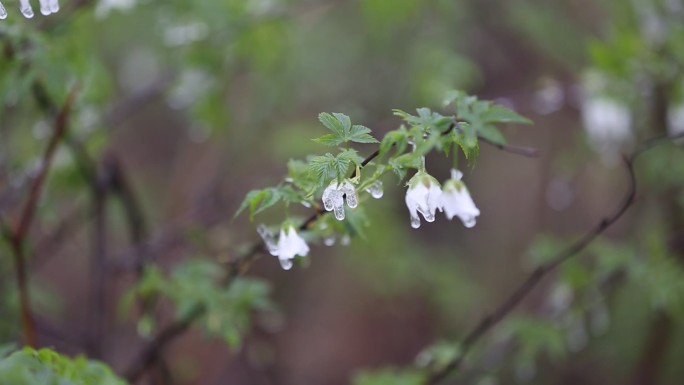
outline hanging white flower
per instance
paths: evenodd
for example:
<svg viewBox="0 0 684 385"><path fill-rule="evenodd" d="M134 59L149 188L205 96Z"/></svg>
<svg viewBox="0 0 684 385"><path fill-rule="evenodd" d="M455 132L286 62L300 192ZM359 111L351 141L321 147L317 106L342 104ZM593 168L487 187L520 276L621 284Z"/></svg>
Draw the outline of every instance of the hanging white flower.
<svg viewBox="0 0 684 385"><path fill-rule="evenodd" d="M58 0L39 0L40 8L41 13L46 16L59 11L59 4ZM33 9L29 0L19 0L20 6L19 4L20 11L24 17L29 18L34 18L34 13ZM5 19L7 16L7 12L5 8L0 1L0 19Z"/></svg>
<svg viewBox="0 0 684 385"><path fill-rule="evenodd" d="M328 211L334 211L335 218L339 220L344 220L345 217L344 204L345 197L347 205L351 208L356 208L358 205L358 200L355 188L349 180L346 180L341 183L337 183L337 181L332 181L324 191L322 197L324 208Z"/></svg>
<svg viewBox="0 0 684 385"><path fill-rule="evenodd" d="M411 225L414 228L419 228L421 223L418 214L419 212L427 222L433 222L435 219L435 213L437 209L441 209L441 196L442 192L439 182L433 177L424 171L419 171L409 180L406 194L405 201L410 213Z"/></svg>
<svg viewBox="0 0 684 385"><path fill-rule="evenodd" d="M281 265L283 269L288 270L293 266L292 260L296 255L307 256L310 250L307 244L302 237L298 235L293 225L289 225L286 229L281 229L277 247L273 255L278 257Z"/></svg>
<svg viewBox="0 0 684 385"><path fill-rule="evenodd" d="M441 197L441 206L450 221L455 215L460 218L465 227L471 228L475 226L476 222L476 217L480 215L480 211L475 205L465 185L461 180L463 175L459 170L451 169L451 179L445 182Z"/></svg>
<svg viewBox="0 0 684 385"><path fill-rule="evenodd" d="M264 241L270 254L279 258L280 263L283 269L288 270L293 266L292 260L296 256L306 256L310 250L307 244L301 236L299 236L294 226L287 225L281 229L277 243L275 241L273 234L263 225L258 225L257 231Z"/></svg>

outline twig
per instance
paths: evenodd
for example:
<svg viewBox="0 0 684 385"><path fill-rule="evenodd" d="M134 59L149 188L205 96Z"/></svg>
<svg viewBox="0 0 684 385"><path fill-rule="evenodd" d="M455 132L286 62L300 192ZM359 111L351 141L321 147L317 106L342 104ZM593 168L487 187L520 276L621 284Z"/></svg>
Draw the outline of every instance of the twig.
<svg viewBox="0 0 684 385"><path fill-rule="evenodd" d="M77 93L78 87L74 87L69 94L65 103L55 120L55 128L42 157L38 169L30 187L27 200L22 210L16 226L12 229L8 229L6 223L4 233L10 244L13 254L15 266L15 271L20 300L20 310L22 322L22 331L24 343L29 346L36 346L35 325L31 309L28 282L28 278L26 266L25 243L40 197L46 177L50 168L57 146L64 136L67 129L69 115Z"/></svg>
<svg viewBox="0 0 684 385"><path fill-rule="evenodd" d="M164 348L177 337L181 335L198 319L203 315L206 309L198 306L192 310L188 316L171 324L161 331L151 342L147 344L132 362L128 369L124 372L124 376L129 382L133 383L139 380L149 367L153 366L158 360ZM261 242L257 242L243 256L239 257L230 264L228 272L224 281L224 285L228 286L236 276L249 269L252 261L265 250ZM322 216L329 212L322 210L319 206L315 206L315 211L299 225L299 230L302 231L307 229ZM368 164L380 154L380 150L378 149L369 155L361 162L360 167L364 167ZM455 128L455 124L452 124L447 131L441 134L445 135ZM500 148L506 151L510 151L510 147L506 147ZM350 176L353 177L357 174L355 169Z"/></svg>
<svg viewBox="0 0 684 385"><path fill-rule="evenodd" d="M578 254L609 227L620 219L634 202L636 197L637 185L633 164L638 157L648 150L660 144L667 143L684 136L684 134L673 136L660 136L644 141L630 157L623 160L629 177L627 191L622 202L612 214L604 218L580 239L566 248L546 263L536 268L518 288L491 313L482 319L461 341L459 345L461 349L461 354L447 365L430 373L424 385L437 385L450 374L460 368L473 345L512 311L539 283L545 277L560 265Z"/></svg>

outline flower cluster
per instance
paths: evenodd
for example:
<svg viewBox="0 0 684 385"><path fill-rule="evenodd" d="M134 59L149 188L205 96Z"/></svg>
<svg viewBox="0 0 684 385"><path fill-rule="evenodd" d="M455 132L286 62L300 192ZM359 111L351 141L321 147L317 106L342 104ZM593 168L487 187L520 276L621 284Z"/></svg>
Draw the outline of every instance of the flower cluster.
<svg viewBox="0 0 684 385"><path fill-rule="evenodd" d="M458 215L465 227L472 228L476 223L476 217L480 215L480 211L475 205L465 185L461 180L463 175L459 170L451 169L451 178L444 183L443 190L438 181L425 171L420 171L409 181L405 199L410 215L412 228L419 228L421 223L418 213L420 213L427 222L434 222L436 210L444 211L449 220Z"/></svg>
<svg viewBox="0 0 684 385"><path fill-rule="evenodd" d="M58 0L39 0L40 6L40 13L46 16L59 11L59 4ZM24 17L28 18L32 18L34 16L34 12L29 0L19 0L20 4L20 10ZM5 19L7 16L7 12L5 8L0 1L0 19Z"/></svg>
<svg viewBox="0 0 684 385"><path fill-rule="evenodd" d="M341 184L336 181L332 181L328 187L324 191L322 197L324 207L326 211L334 211L335 218L339 220L344 220L345 217L344 204L345 197L347 205L351 208L356 208L358 205L358 200L355 188L349 180L345 180Z"/></svg>

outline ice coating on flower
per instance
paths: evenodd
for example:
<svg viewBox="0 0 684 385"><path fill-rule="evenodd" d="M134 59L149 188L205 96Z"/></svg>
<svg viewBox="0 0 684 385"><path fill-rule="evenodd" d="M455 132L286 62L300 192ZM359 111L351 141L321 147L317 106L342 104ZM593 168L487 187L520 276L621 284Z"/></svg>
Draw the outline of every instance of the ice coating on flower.
<svg viewBox="0 0 684 385"><path fill-rule="evenodd" d="M377 180L367 188L366 188L365 192L366 190L373 198L378 199L382 198L384 194L382 181L378 180Z"/></svg>
<svg viewBox="0 0 684 385"><path fill-rule="evenodd" d="M39 0L40 6L40 10L41 14L46 15L50 15L52 12L50 8L50 4L49 4L48 0Z"/></svg>
<svg viewBox="0 0 684 385"><path fill-rule="evenodd" d="M294 227L290 225L286 228L281 229L277 245L275 249L271 254L278 257L281 265L283 269L288 270L293 266L292 260L296 255L303 256L308 255L310 249L302 237L298 235Z"/></svg>
<svg viewBox="0 0 684 385"><path fill-rule="evenodd" d="M59 11L59 5L58 0L39 0L40 6L40 13L46 16Z"/></svg>
<svg viewBox="0 0 684 385"><path fill-rule="evenodd" d="M435 213L437 209L441 209L441 199L442 191L439 184L435 178L423 171L419 171L408 183L408 187L405 199L406 204L410 213L411 225L414 229L420 227L421 222L418 213L422 215L427 222L433 222L435 219Z"/></svg>
<svg viewBox="0 0 684 385"><path fill-rule="evenodd" d="M257 225L257 231L267 248L270 254L276 256L277 246L273 233L263 224Z"/></svg>
<svg viewBox="0 0 684 385"><path fill-rule="evenodd" d="M35 15L34 14L32 7L29 1L30 0L20 0L20 10L23 16L27 18L31 18Z"/></svg>
<svg viewBox="0 0 684 385"><path fill-rule="evenodd" d="M325 246L332 246L335 244L336 240L335 236L333 235L329 236L328 236L323 239L323 242Z"/></svg>
<svg viewBox="0 0 684 385"><path fill-rule="evenodd" d="M470 228L474 227L476 223L476 217L480 215L480 211L475 205L465 185L461 180L463 175L459 170L451 169L451 179L445 182L441 197L441 205L449 221L455 216L459 216L465 227Z"/></svg>
<svg viewBox="0 0 684 385"><path fill-rule="evenodd" d="M336 219L344 221L345 215L344 207L345 197L347 205L351 208L356 208L358 205L358 199L355 188L352 183L347 180L339 184L335 181L332 181L328 187L324 191L322 197L324 207L326 211L333 211Z"/></svg>
<svg viewBox="0 0 684 385"><path fill-rule="evenodd" d="M6 10L1 2L0 3L0 19L5 19L7 17L7 13Z"/></svg>

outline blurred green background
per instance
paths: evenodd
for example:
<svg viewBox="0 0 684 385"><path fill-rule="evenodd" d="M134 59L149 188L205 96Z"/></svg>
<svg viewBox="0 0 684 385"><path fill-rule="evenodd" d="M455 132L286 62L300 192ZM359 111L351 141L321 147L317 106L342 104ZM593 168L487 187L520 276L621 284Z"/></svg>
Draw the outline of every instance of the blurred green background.
<svg viewBox="0 0 684 385"><path fill-rule="evenodd" d="M248 274L269 281L276 310L255 316L239 350L194 330L181 337L165 352L167 371L174 384L297 384L394 383L357 375L361 369L411 365L422 350L438 341L455 341L510 293L538 263L588 230L620 203L627 187L619 153L629 153L642 139L683 129L681 66L684 62L684 3L678 0L206 0L185 1L63 0L59 14L23 19L14 1L7 0L8 19L0 21L0 43L5 47L0 72L0 214L16 219L52 126L34 95L37 80L58 107L75 84L79 85L66 146L59 146L30 236L31 293L38 322L39 343L67 354L90 353L121 372L155 327L169 323L175 313L167 300L154 306L154 320L140 321L140 312L118 310L120 299L138 280L130 261L147 257L164 272L193 257L204 257L224 264L257 239L256 223L280 223L281 211L271 210L250 223L246 215L231 219L247 191L278 183L287 171L287 160L328 150L310 140L326 133L316 118L321 111L343 112L379 136L401 124L391 109L411 111L424 106L438 110L445 92L455 88L498 102L534 120L535 125L503 127L509 143L540 149L541 157L530 159L483 145L475 167L464 169L469 190L482 213L473 230L442 218L412 230L403 198L405 187L393 175L385 178L385 197L369 206L367 234L344 245L312 244L310 265L283 272L274 257L261 257ZM545 280L514 314L482 342L452 383L604 384L679 384L684 376L684 207L684 156L680 148L668 144L644 155L638 164L639 200L629 213L585 253ZM93 190L79 166L79 148L101 169L115 161L124 172L142 213L142 229L132 238L124 201L108 199L102 252L94 251ZM11 252L0 242L0 342L18 341L20 330ZM611 102L599 108L604 126L626 121L628 126L606 133L587 111L601 97ZM441 180L448 176L450 161L428 157L431 173ZM104 255L104 278L93 275L93 255ZM105 285L99 307L92 295L96 285ZM102 328L93 341L93 317L100 317ZM167 384L153 371L144 381ZM311 211L303 207L290 210L303 218ZM359 147L363 157L375 148Z"/></svg>

